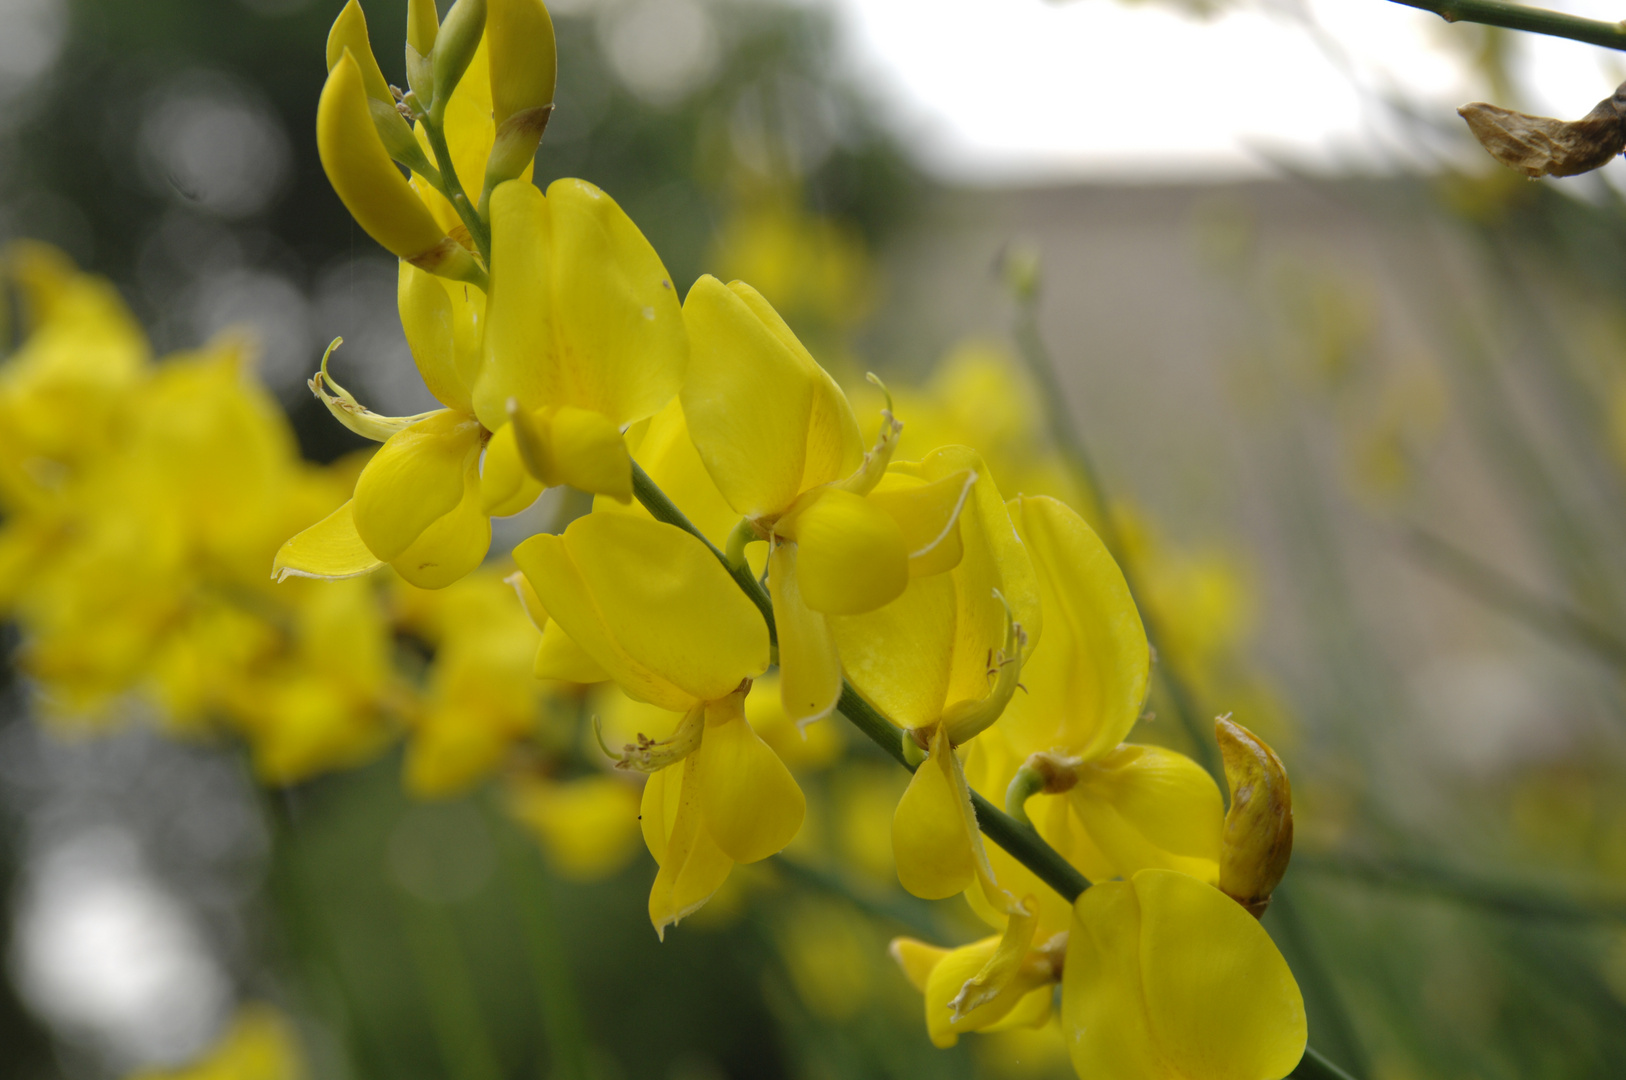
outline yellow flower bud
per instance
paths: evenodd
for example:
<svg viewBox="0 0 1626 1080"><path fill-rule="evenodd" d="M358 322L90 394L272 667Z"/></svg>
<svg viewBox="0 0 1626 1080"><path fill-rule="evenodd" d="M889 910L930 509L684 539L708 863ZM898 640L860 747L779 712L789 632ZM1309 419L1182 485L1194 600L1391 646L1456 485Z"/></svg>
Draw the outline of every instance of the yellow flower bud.
<svg viewBox="0 0 1626 1080"><path fill-rule="evenodd" d="M1264 913L1272 892L1285 874L1291 855L1293 828L1290 784L1284 766L1273 750L1254 734L1226 717L1216 719L1216 732L1232 801L1225 819L1219 881L1220 889L1257 917Z"/></svg>
<svg viewBox="0 0 1626 1080"><path fill-rule="evenodd" d="M557 61L554 27L543 0L489 0L489 24L490 76L494 117L499 129L510 118L524 111L553 104L556 83Z"/></svg>
<svg viewBox="0 0 1626 1080"><path fill-rule="evenodd" d="M356 221L388 251L430 272L485 287L485 274L469 253L444 234L425 205L392 162L376 130L369 110L362 67L348 48L331 71L318 105L317 130L318 151L330 183Z"/></svg>
<svg viewBox="0 0 1626 1080"><path fill-rule="evenodd" d="M422 104L427 107L432 104L434 95L433 68L430 60L439 30L438 14L433 0L408 0L406 60L408 83Z"/></svg>
<svg viewBox="0 0 1626 1080"><path fill-rule="evenodd" d="M552 110L556 83L557 59L554 28L543 0L489 0L489 25L490 81L497 135L487 163L482 206L487 203L491 191L501 182L518 177L533 159Z"/></svg>
<svg viewBox="0 0 1626 1080"><path fill-rule="evenodd" d="M364 14L357 0L349 0L331 28L327 43L327 63L330 73L347 51L353 56L360 70L372 121L389 155L426 176L433 171L406 121L397 110L393 93L379 66L372 50Z"/></svg>
<svg viewBox="0 0 1626 1080"><path fill-rule="evenodd" d="M393 104L393 95L372 51L364 14L358 0L349 0L331 27L326 46L327 67L330 73L340 63L346 50L352 53L359 68L367 97Z"/></svg>
<svg viewBox="0 0 1626 1080"><path fill-rule="evenodd" d="M431 111L436 124L440 122L452 94L474 56L483 35L486 16L486 0L457 0L449 12L436 37L432 58L435 99Z"/></svg>

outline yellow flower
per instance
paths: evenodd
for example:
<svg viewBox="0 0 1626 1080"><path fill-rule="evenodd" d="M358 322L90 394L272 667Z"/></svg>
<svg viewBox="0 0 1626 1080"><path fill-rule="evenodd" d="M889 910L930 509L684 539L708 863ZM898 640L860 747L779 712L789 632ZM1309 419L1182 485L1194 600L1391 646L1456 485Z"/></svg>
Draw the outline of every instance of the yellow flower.
<svg viewBox="0 0 1626 1080"><path fill-rule="evenodd" d="M972 785L999 798L1029 754L1043 754L1050 796L1040 796L1029 812L1040 834L1092 880L1101 881L1151 867L1179 870L1212 884L1218 878L1223 800L1212 778L1187 757L1160 747L1121 743L1140 715L1147 689L1150 654L1142 624L1120 570L1092 529L1068 506L1048 497L1019 497L1011 502L1012 519L1036 568L1046 620L1046 642L1022 671L1027 694L1017 696L993 730L972 745L965 767ZM1064 904L1045 889L1026 867L999 850L989 854L1002 881L1019 893L1032 891L1041 897L1044 928L1059 931L1068 917ZM967 895L975 907L981 902L974 892Z"/></svg>
<svg viewBox="0 0 1626 1080"><path fill-rule="evenodd" d="M1059 980L1065 935L1036 949L1030 947L1031 926L1027 940L993 936L956 949L943 949L909 938L894 939L889 952L924 997L927 1030L933 1044L943 1049L955 1045L960 1034L973 1031L992 1032L1041 1026L1050 1020L1054 985ZM1007 968L997 990L970 1008L962 998L969 983L992 966Z"/></svg>
<svg viewBox="0 0 1626 1080"><path fill-rule="evenodd" d="M929 752L898 805L892 828L899 880L913 894L935 900L966 890L981 876L985 890L992 882L958 755L953 751L995 722L1016 691L1024 650L1037 644L1041 618L1037 578L992 478L974 451L955 446L939 450L920 463L896 463L876 490L876 500L913 495L974 476L960 516L949 570L912 579L903 594L875 611L829 620L853 687L868 701L909 732L918 747Z"/></svg>
<svg viewBox="0 0 1626 1080"><path fill-rule="evenodd" d="M693 352L680 397L691 435L702 462L729 506L748 520L757 538L769 541L768 586L774 603L783 699L787 712L798 721L817 719L833 709L841 689L841 663L829 618L877 610L902 594L913 576L942 573L958 558L955 525L973 475L967 472L906 489L880 490L900 427L887 412L875 450L864 455L858 426L846 397L759 293L739 281L727 286L707 275L692 287L682 309Z"/></svg>
<svg viewBox="0 0 1626 1080"><path fill-rule="evenodd" d="M1088 888L1075 903L1062 983L1062 1019L1075 1069L1081 1077L1109 1076L1119 1080L1281 1080L1297 1066L1306 1046L1307 1030L1303 1001L1293 976L1265 930L1239 905L1211 886L1176 871L1147 869L1124 881L1105 882Z"/></svg>
<svg viewBox="0 0 1626 1080"><path fill-rule="evenodd" d="M499 431L512 420L522 461L536 479L627 500L631 494L631 460L621 433L629 425L655 415L677 395L689 354L681 313L669 275L644 236L610 197L581 180L557 180L545 194L526 181L516 180L498 185L491 198L492 282L482 365L472 387L473 411L488 430Z"/></svg>
<svg viewBox="0 0 1626 1080"><path fill-rule="evenodd" d="M761 615L701 541L674 526L626 514L591 514L572 523L562 535L538 535L522 543L513 554L550 619L631 697L683 715L671 737L658 742L642 737L621 754L622 766L651 773L642 798L641 823L645 841L660 867L648 908L658 934L700 907L721 886L735 863L753 863L782 849L797 835L805 812L805 798L786 767L748 724L742 706L751 681L769 666L769 641Z"/></svg>

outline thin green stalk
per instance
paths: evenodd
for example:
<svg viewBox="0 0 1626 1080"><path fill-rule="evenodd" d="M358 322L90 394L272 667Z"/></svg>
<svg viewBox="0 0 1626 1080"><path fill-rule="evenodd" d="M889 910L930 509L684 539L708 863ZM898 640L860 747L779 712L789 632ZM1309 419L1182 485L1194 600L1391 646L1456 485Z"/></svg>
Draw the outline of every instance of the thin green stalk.
<svg viewBox="0 0 1626 1080"><path fill-rule="evenodd" d="M1052 357L1037 326L1037 291L1017 296L1016 341L1027 368L1040 385L1040 396L1047 412L1051 433L1096 505L1101 538L1118 563L1131 594L1136 599L1149 645L1158 659L1155 669L1178 721L1192 745L1195 758L1217 780L1224 780L1216 748L1198 719L1197 705L1189 687L1158 650L1162 635L1153 613L1138 599L1144 595L1093 458L1069 410Z"/></svg>
<svg viewBox="0 0 1626 1080"><path fill-rule="evenodd" d="M463 1080L502 1080L504 1073L481 1015L469 970L447 913L414 898L401 897L403 924L420 987L429 1008L430 1021L447 1073Z"/></svg>
<svg viewBox="0 0 1626 1080"><path fill-rule="evenodd" d="M1424 566L1485 604L1562 643L1579 645L1612 666L1626 669L1626 640L1588 617L1561 604L1539 596L1446 541L1420 528L1414 527L1409 532L1410 548Z"/></svg>
<svg viewBox="0 0 1626 1080"><path fill-rule="evenodd" d="M1303 1058L1290 1076L1296 1080L1355 1080L1350 1074L1328 1060L1313 1048L1307 1046Z"/></svg>
<svg viewBox="0 0 1626 1080"><path fill-rule="evenodd" d="M1499 0L1390 0L1395 3L1431 12L1448 22L1469 22L1567 39L1618 50L1626 50L1626 25L1584 18L1560 12Z"/></svg>
<svg viewBox="0 0 1626 1080"><path fill-rule="evenodd" d="M440 125L425 117L419 117L442 175L442 190L474 240L485 264L489 268L491 261L491 240L489 226L480 218L475 206L468 197L457 175L449 148Z"/></svg>
<svg viewBox="0 0 1626 1080"><path fill-rule="evenodd" d="M498 834L503 869L521 898L520 906L526 947L531 960L539 999L541 1032L551 1066L546 1075L555 1080L587 1080L593 1074L581 1011L567 963L555 912L550 877L544 872L536 847L522 838L505 815L492 815Z"/></svg>
<svg viewBox="0 0 1626 1080"><path fill-rule="evenodd" d="M1626 900L1585 900L1531 889L1515 883L1501 882L1422 861L1392 857L1382 858L1301 853L1294 858L1294 869L1346 879L1372 886L1413 892L1439 897L1517 919L1536 919L1555 922L1626 922Z"/></svg>

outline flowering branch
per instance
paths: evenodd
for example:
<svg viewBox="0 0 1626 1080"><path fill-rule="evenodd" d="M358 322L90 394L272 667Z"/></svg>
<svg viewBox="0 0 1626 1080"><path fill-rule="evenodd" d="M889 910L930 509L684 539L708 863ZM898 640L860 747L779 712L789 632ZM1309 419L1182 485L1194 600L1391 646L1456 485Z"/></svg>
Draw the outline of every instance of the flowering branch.
<svg viewBox="0 0 1626 1080"><path fill-rule="evenodd" d="M1071 903L1091 884L1029 825L1021 824L973 791L971 795L979 826L985 835ZM633 466L633 491L636 498L656 519L677 527L702 540L762 613L772 634L774 623L772 601L747 568L732 564L725 553L709 541L635 461ZM908 770L916 768L907 760L902 746L903 732L863 699L845 679L837 708L850 722Z"/></svg>
<svg viewBox="0 0 1626 1080"><path fill-rule="evenodd" d="M1390 0L1396 3L1432 12L1448 22L1468 22L1568 39L1607 48L1626 51L1626 24L1584 18L1560 12L1499 0Z"/></svg>

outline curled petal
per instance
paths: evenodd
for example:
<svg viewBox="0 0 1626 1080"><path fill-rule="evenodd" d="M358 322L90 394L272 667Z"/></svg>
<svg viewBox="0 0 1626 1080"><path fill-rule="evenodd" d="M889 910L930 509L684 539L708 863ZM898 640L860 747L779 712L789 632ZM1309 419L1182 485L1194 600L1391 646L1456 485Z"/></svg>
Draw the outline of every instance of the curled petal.
<svg viewBox="0 0 1626 1080"><path fill-rule="evenodd" d="M274 559L272 576L279 582L291 576L308 577L330 580L359 576L377 569L383 563L364 544L356 530L352 515L352 503L348 501L330 515L284 543Z"/></svg>
<svg viewBox="0 0 1626 1080"><path fill-rule="evenodd" d="M989 938L949 952L930 972L924 992L928 1033L934 1045L945 1048L954 1045L962 1032L1042 1025L1050 1015L1054 976L1046 964L1023 964L1013 979L998 993L977 1007L958 1014L951 1003L975 975L990 964L998 952L1000 939Z"/></svg>

